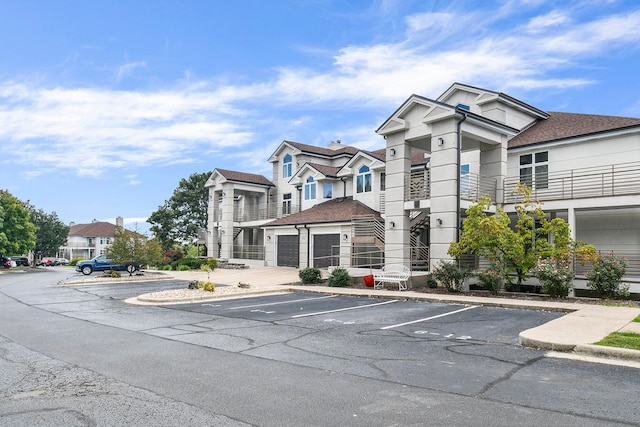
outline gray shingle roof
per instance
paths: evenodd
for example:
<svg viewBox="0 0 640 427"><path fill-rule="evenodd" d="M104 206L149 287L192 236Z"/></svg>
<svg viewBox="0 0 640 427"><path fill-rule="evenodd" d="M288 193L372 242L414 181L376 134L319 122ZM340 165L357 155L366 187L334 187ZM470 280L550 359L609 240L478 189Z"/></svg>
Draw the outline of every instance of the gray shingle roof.
<svg viewBox="0 0 640 427"><path fill-rule="evenodd" d="M70 236L93 237L115 237L115 231L116 227L114 224L107 222L94 222L87 224L75 224L70 227L68 235Z"/></svg>
<svg viewBox="0 0 640 427"><path fill-rule="evenodd" d="M334 150L332 149L314 146L291 141L283 141L286 143L298 149L303 152L308 153L316 154L325 156L332 157L348 154L348 155L352 155L356 154L359 150L357 148L348 146Z"/></svg>
<svg viewBox="0 0 640 427"><path fill-rule="evenodd" d="M513 148L560 140L568 138L581 136L609 131L636 126L640 126L640 119L636 118L598 115L557 112L549 112L549 117L544 120L540 120L510 140L508 144L508 148Z"/></svg>
<svg viewBox="0 0 640 427"><path fill-rule="evenodd" d="M327 177L333 178L337 178L337 172L342 168L340 167L336 167L324 165L313 163L309 163L310 167L311 166L320 172Z"/></svg>
<svg viewBox="0 0 640 427"><path fill-rule="evenodd" d="M262 175L228 170L216 168L215 170L228 180L233 181L246 183L257 184L272 187L276 186L274 184Z"/></svg>
<svg viewBox="0 0 640 427"><path fill-rule="evenodd" d="M351 222L353 216L360 215L368 215L372 214L379 217L379 213L358 201L354 201L352 197L345 197L343 198L338 198L322 203L298 213L283 217L264 225L264 227L294 225L343 222Z"/></svg>

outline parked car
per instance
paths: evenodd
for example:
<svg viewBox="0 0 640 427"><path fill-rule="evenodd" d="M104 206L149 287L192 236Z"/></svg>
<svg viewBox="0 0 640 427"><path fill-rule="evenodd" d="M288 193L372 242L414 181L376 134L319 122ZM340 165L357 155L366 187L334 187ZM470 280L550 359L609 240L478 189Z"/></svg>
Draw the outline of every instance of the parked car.
<svg viewBox="0 0 640 427"><path fill-rule="evenodd" d="M19 256L13 256L9 258L16 263L16 266L29 266L31 265L29 260L27 257Z"/></svg>
<svg viewBox="0 0 640 427"><path fill-rule="evenodd" d="M105 271L109 270L126 271L132 273L140 269L140 264L124 264L122 265L114 264L108 259L106 255L102 254L95 257L90 260L79 261L76 265L75 271L81 272L85 275L90 275L94 271Z"/></svg>
<svg viewBox="0 0 640 427"><path fill-rule="evenodd" d="M12 264L11 260L9 258L4 256L0 256L0 268L7 268L5 269L11 268Z"/></svg>
<svg viewBox="0 0 640 427"><path fill-rule="evenodd" d="M55 266L60 264L57 262L57 258L51 257L43 257L41 260L36 263L36 265L47 266Z"/></svg>

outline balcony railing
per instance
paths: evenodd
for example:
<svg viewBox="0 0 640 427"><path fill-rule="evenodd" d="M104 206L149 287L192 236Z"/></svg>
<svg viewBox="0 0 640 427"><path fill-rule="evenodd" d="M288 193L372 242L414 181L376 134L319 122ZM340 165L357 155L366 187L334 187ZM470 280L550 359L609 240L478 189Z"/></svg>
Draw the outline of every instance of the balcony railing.
<svg viewBox="0 0 640 427"><path fill-rule="evenodd" d="M233 221L238 222L242 222L264 220L280 218L286 216L299 212L299 208L297 206L293 206L286 208L279 206L277 207L274 206L267 208L243 209L233 212ZM223 218L221 209L215 209L213 213L213 221L216 222L222 221Z"/></svg>
<svg viewBox="0 0 640 427"><path fill-rule="evenodd" d="M472 173L468 173L460 176L460 195L461 199L474 201L483 196L488 196L495 203L496 197L497 179ZM405 178L405 201L420 200L427 199L431 197L430 181L432 172L428 169L422 170L413 171Z"/></svg>
<svg viewBox="0 0 640 427"><path fill-rule="evenodd" d="M256 245L233 245L233 258L248 260L265 260L265 253L264 246Z"/></svg>
<svg viewBox="0 0 640 427"><path fill-rule="evenodd" d="M531 180L532 188L532 197L541 201L560 200L640 194L640 162L633 162L593 168L587 168L533 175ZM517 203L521 198L515 193L520 177L505 178L505 203Z"/></svg>

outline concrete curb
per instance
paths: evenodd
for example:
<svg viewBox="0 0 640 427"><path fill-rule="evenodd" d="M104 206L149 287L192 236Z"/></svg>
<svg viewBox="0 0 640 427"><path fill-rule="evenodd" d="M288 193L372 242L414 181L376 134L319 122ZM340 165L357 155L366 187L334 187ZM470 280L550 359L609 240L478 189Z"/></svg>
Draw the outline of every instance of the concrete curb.
<svg viewBox="0 0 640 427"><path fill-rule="evenodd" d="M640 362L640 351L638 350L629 349L613 347L609 347L590 344L575 345L574 352L580 354L606 358L631 360Z"/></svg>

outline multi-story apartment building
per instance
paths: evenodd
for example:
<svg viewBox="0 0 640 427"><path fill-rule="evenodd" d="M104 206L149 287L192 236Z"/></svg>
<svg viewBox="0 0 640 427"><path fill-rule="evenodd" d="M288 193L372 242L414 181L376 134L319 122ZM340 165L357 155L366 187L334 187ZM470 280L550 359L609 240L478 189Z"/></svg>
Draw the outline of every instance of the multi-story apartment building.
<svg viewBox="0 0 640 427"><path fill-rule="evenodd" d="M67 242L58 249L58 256L70 260L76 258L90 259L95 256L103 254L108 246L112 243L116 232L116 227L123 227L124 221L122 217L117 217L115 225L111 223L94 220L90 223L86 224L77 224L71 223L68 235Z"/></svg>
<svg viewBox="0 0 640 427"><path fill-rule="evenodd" d="M451 257L447 253L450 242L457 240L465 210L480 196L488 195L495 205L513 213L516 201L513 191L518 183L527 183L550 216L566 218L575 238L595 245L597 249L628 257L630 264L628 274L640 278L640 119L586 114L545 112L503 93L455 83L435 100L413 94L375 131L385 139L380 150L366 151L335 142L324 148L284 141L268 160L273 166L273 180L257 175L216 169L207 183L210 193L208 236L209 255L230 259L253 260L265 265L296 266L357 265L395 263L427 268Z"/></svg>

